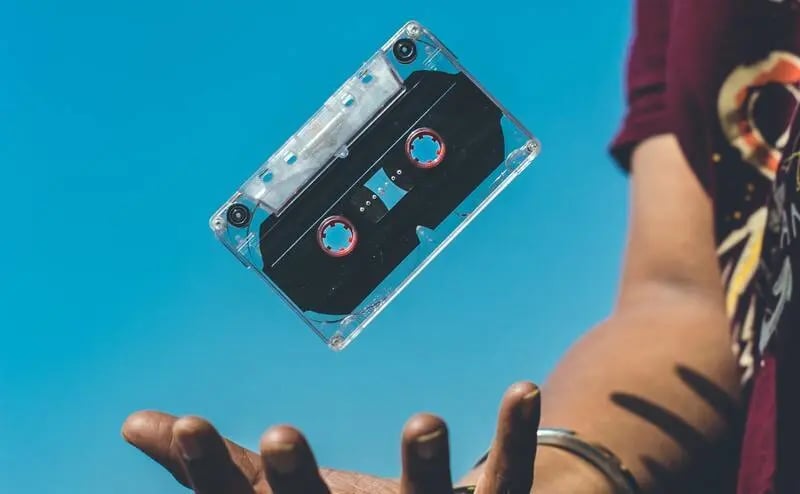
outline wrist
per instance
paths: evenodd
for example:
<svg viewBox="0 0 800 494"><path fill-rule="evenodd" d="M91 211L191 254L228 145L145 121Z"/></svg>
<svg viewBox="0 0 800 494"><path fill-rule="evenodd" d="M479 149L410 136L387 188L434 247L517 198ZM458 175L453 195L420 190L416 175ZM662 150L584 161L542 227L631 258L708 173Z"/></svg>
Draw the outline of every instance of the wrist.
<svg viewBox="0 0 800 494"><path fill-rule="evenodd" d="M534 493L539 494L548 494L552 493L561 494L566 492L577 494L613 494L614 488L602 472L588 462L573 453L552 447L540 447L537 452L534 470Z"/></svg>
<svg viewBox="0 0 800 494"><path fill-rule="evenodd" d="M614 494L613 487L600 470L581 458L567 451L551 447L541 447L537 450L534 468L534 488L532 492L536 494ZM485 465L484 463L467 474L457 485L466 486L477 484Z"/></svg>

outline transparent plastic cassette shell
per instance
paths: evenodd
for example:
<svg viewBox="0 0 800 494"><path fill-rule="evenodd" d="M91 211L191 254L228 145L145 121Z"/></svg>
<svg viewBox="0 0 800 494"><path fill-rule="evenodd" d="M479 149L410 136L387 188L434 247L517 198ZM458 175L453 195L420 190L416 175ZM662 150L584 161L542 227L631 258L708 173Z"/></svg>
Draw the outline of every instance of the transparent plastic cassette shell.
<svg viewBox="0 0 800 494"><path fill-rule="evenodd" d="M536 138L478 84L449 51L429 30L413 20L401 29L324 103L322 107L236 191L209 220L216 237L248 268L257 272L333 350L343 349L537 156L540 146Z"/></svg>

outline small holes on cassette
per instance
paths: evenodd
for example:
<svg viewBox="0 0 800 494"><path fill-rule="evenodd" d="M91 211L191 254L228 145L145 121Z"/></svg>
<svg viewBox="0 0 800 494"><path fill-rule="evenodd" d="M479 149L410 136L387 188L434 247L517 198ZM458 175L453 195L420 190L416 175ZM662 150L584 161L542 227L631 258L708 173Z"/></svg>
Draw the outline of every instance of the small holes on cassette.
<svg viewBox="0 0 800 494"><path fill-rule="evenodd" d="M414 40L407 38L403 38L396 41L393 46L392 49L393 54L397 61L402 64L410 64L417 58L417 45Z"/></svg>
<svg viewBox="0 0 800 494"><path fill-rule="evenodd" d="M352 108L357 102L357 98L352 94L346 92L340 96L340 101L342 105L346 108ZM358 80L365 86L369 85L374 81L374 77L368 70L364 70L357 75Z"/></svg>
<svg viewBox="0 0 800 494"><path fill-rule="evenodd" d="M359 213L376 221L395 206L405 195L411 186L406 173L401 168L387 167L377 171L365 184L365 193L357 195Z"/></svg>
<svg viewBox="0 0 800 494"><path fill-rule="evenodd" d="M341 98L341 102L344 107L349 108L355 105L356 101L355 97L351 94L349 93L345 93Z"/></svg>
<svg viewBox="0 0 800 494"><path fill-rule="evenodd" d="M218 235L223 236L229 248L243 264L249 268L261 262L261 256L259 250L259 240L256 229L252 227L259 224L265 217L265 213L259 209L253 201L244 195L238 195L227 207L220 211L212 218L212 228Z"/></svg>
<svg viewBox="0 0 800 494"><path fill-rule="evenodd" d="M449 57L448 50L438 41L433 40L417 23L410 23L400 37L395 39L385 53L393 63L395 70L404 79L417 70L424 70L442 72L454 74L462 70L455 66Z"/></svg>
<svg viewBox="0 0 800 494"><path fill-rule="evenodd" d="M321 249L327 254L332 257L343 257L348 255L355 249L358 239L356 230L351 221L342 216L332 216L322 221L318 227L317 236L318 243Z"/></svg>
<svg viewBox="0 0 800 494"><path fill-rule="evenodd" d="M245 205L238 203L234 203L227 209L226 216L227 222L235 228L244 228L248 227L251 221L252 217L251 211Z"/></svg>
<svg viewBox="0 0 800 494"><path fill-rule="evenodd" d="M359 212L363 214L364 213L366 213L371 206L378 201L378 196L375 194L371 194L369 198L364 201L363 205L359 207Z"/></svg>
<svg viewBox="0 0 800 494"><path fill-rule="evenodd" d="M368 71L363 71L359 76L359 80L360 80L362 84L367 85L371 83L374 79L374 76Z"/></svg>

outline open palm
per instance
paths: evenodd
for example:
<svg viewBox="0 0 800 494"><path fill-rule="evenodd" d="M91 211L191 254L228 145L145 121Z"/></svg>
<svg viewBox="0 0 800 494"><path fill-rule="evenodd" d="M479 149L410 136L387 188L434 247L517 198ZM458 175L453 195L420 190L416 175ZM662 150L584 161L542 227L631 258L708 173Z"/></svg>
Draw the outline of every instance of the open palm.
<svg viewBox="0 0 800 494"><path fill-rule="evenodd" d="M289 426L273 426L261 438L259 454L241 447L223 438L209 422L197 417L176 417L159 412L137 412L127 419L123 428L124 438L172 473L178 481L198 494L444 494L452 491L447 426L441 419L429 414L418 414L408 421L403 431L401 442L403 467L400 480L384 479L358 473L318 468L310 447L300 432ZM531 488L540 405L538 389L530 383L518 383L505 394L500 410L495 443L478 485L478 494L527 494Z"/></svg>

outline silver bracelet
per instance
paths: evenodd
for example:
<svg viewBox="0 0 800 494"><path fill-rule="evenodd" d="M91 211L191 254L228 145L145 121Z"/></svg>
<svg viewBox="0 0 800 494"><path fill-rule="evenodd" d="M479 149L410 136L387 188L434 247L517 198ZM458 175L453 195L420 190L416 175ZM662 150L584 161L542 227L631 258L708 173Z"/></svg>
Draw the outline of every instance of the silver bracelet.
<svg viewBox="0 0 800 494"><path fill-rule="evenodd" d="M591 464L603 473L613 486L615 494L641 494L641 490L632 474L614 454L603 446L585 441L572 431L561 429L539 429L537 434L539 446L549 446L562 449L580 457Z"/></svg>
<svg viewBox="0 0 800 494"><path fill-rule="evenodd" d="M580 438L575 432L563 429L544 428L537 431L538 445L558 448L569 452L583 459L599 470L612 483L614 490L614 494L641 494L641 490L632 474L614 454L604 447L597 444L590 443ZM488 452L475 464L476 468L487 460ZM474 491L474 486L472 491L467 488L463 490L456 490L455 493L469 493Z"/></svg>

